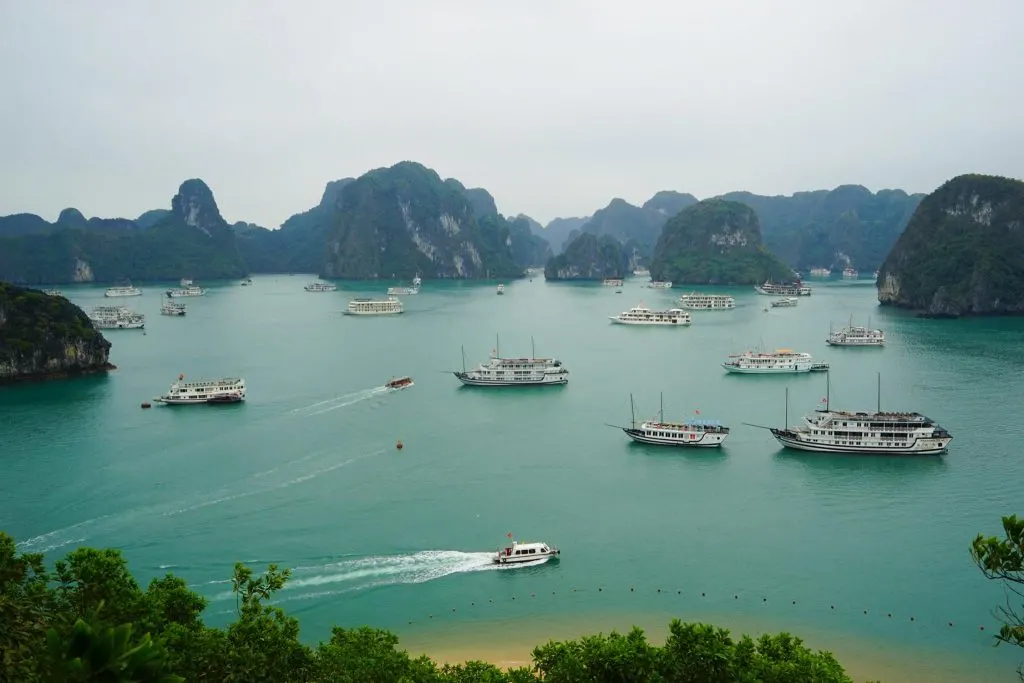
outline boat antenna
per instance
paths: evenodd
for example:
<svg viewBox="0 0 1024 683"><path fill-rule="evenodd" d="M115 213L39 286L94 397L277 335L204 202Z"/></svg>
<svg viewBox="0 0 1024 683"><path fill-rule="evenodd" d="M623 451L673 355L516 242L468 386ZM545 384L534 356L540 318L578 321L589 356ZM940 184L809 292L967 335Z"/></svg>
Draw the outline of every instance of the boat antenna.
<svg viewBox="0 0 1024 683"><path fill-rule="evenodd" d="M499 336L496 332L496 342L495 353L496 357L500 358L500 341Z"/></svg>
<svg viewBox="0 0 1024 683"><path fill-rule="evenodd" d="M880 371L877 374L877 385L876 408L876 412L881 413L880 406Z"/></svg>
<svg viewBox="0 0 1024 683"><path fill-rule="evenodd" d="M462 351L462 360L463 372L465 373L466 370L465 359L464 345L461 347Z"/></svg>
<svg viewBox="0 0 1024 683"><path fill-rule="evenodd" d="M783 429L788 429L789 427L788 419L789 397L789 390L788 385L785 390L785 419Z"/></svg>
<svg viewBox="0 0 1024 683"><path fill-rule="evenodd" d="M664 424L663 396L663 391L660 394L660 400L659 421Z"/></svg>
<svg viewBox="0 0 1024 683"><path fill-rule="evenodd" d="M830 371L826 368L826 402L825 409L828 410L830 409L829 402L830 404Z"/></svg>
<svg viewBox="0 0 1024 683"><path fill-rule="evenodd" d="M635 410L634 401L632 393L630 394L631 408L631 417L632 427L634 430L636 426L635 421Z"/></svg>
<svg viewBox="0 0 1024 683"><path fill-rule="evenodd" d="M533 360L536 358L535 353L535 347L534 338L531 334L531 360Z"/></svg>

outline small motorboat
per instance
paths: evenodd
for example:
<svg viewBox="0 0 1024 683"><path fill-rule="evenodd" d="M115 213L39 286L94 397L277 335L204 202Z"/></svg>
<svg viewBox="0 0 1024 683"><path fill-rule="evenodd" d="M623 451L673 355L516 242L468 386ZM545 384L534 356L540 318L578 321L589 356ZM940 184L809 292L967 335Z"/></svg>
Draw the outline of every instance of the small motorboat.
<svg viewBox="0 0 1024 683"><path fill-rule="evenodd" d="M389 390L401 390L413 386L414 382L411 378L406 376L390 380L385 384L385 388Z"/></svg>
<svg viewBox="0 0 1024 683"><path fill-rule="evenodd" d="M502 295L504 294L505 288L504 284L498 284L497 289L497 295Z"/></svg>
<svg viewBox="0 0 1024 683"><path fill-rule="evenodd" d="M511 545L499 549L493 559L494 563L501 564L518 564L535 562L548 558L557 558L560 554L560 550L543 542L532 542L522 543L513 539Z"/></svg>

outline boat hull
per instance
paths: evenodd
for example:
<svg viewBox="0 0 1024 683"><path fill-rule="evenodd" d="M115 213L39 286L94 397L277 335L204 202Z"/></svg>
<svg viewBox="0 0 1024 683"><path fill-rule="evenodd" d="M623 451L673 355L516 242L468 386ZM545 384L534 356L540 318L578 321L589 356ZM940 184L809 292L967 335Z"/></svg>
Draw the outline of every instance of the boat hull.
<svg viewBox="0 0 1024 683"><path fill-rule="evenodd" d="M614 316L609 316L609 319L615 324L639 326L660 326L683 327L691 325L690 321L670 321L643 321L623 320Z"/></svg>
<svg viewBox="0 0 1024 683"><path fill-rule="evenodd" d="M812 369L812 364L798 364L792 367L774 368L741 367L724 363L721 365L725 370L731 373L744 374L789 374L810 372Z"/></svg>
<svg viewBox="0 0 1024 683"><path fill-rule="evenodd" d="M559 559L560 551L556 549L548 553L540 553L532 555L520 556L506 556L499 553L492 558L492 562L496 564L506 565L529 564L535 563L545 559Z"/></svg>
<svg viewBox="0 0 1024 683"><path fill-rule="evenodd" d="M518 381L514 381L487 379L475 377L466 372L454 372L454 374L459 381L468 386L491 387L514 387L533 386L562 385L567 384L568 380L567 375L554 375L548 376L538 379L533 379Z"/></svg>
<svg viewBox="0 0 1024 683"><path fill-rule="evenodd" d="M217 396L197 398L179 398L162 396L152 399L156 402L162 403L166 405L211 405L240 403L245 400L245 396Z"/></svg>
<svg viewBox="0 0 1024 683"><path fill-rule="evenodd" d="M720 447L727 437L729 433L715 433L711 432L693 433L695 438L691 440L674 439L645 435L642 430L627 428L622 429L635 442L653 445L690 448L709 448Z"/></svg>
<svg viewBox="0 0 1024 683"><path fill-rule="evenodd" d="M949 444L952 440L952 436L917 438L905 447L861 446L852 446L814 443L800 439L791 431L772 428L771 432L778 442L786 448L808 452L836 454L932 456L947 453Z"/></svg>
<svg viewBox="0 0 1024 683"><path fill-rule="evenodd" d="M345 315L358 316L382 316L403 314L404 310L386 311L351 311L347 310L343 312Z"/></svg>
<svg viewBox="0 0 1024 683"><path fill-rule="evenodd" d="M851 347L872 347L879 348L884 347L884 341L861 342L841 341L829 339L826 339L826 343L832 346Z"/></svg>

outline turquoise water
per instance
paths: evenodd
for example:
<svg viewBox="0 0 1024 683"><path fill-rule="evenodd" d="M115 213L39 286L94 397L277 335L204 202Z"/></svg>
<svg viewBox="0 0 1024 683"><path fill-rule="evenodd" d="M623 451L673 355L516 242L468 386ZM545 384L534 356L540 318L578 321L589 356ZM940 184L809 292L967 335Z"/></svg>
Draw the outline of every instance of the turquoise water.
<svg viewBox="0 0 1024 683"><path fill-rule="evenodd" d="M544 620L642 614L717 615L723 622L757 620L832 643L857 642L904 648L909 660L943 652L977 675L962 680L1012 680L1019 653L990 646L1002 590L980 576L967 551L976 532L997 533L1000 515L1023 511L1020 398L1024 383L1024 319L927 321L877 307L872 282L821 284L794 309L761 310L769 299L739 287L734 311L694 312L690 329L653 329L612 325L606 318L642 301L653 307L667 306L685 290L653 291L628 280L622 295L602 286L516 281L498 298L492 284L427 283L401 316L366 318L341 315L350 296L382 291L388 284L340 283L337 293L305 293L305 276L262 276L250 287L214 284L206 297L189 299L186 318L159 316L159 285L124 303L147 315L147 331L108 331L116 371L107 376L0 389L0 526L29 549L60 555L79 545L120 547L142 581L172 570L210 599L210 621L222 624L233 615L228 582L233 562L278 563L295 571L279 602L302 620L304 638L324 639L331 625L371 623L417 639L500 619L528 624L543 641ZM788 386L791 423L825 396L825 376L734 376L719 367L726 355L759 345L804 350L831 364L832 406L873 409L880 372L883 408L917 410L935 417L955 438L945 458L834 457L781 451L768 432L741 424L780 425ZM571 373L568 386L505 390L461 388L451 369L485 360L499 335L502 355L528 355L533 335L537 354L560 357ZM723 450L690 452L638 445L604 423L627 424L632 392L640 416L655 416L662 391L667 418L699 415L734 427ZM167 388L180 372L189 377L242 375L250 387L242 406L138 407ZM537 567L495 571L485 560L510 532L561 546L562 559ZM883 349L830 348L823 342L830 326L851 318L884 327L890 343ZM104 302L101 287L62 288L84 310ZM417 384L404 392L385 393L379 387L392 376L409 374Z"/></svg>

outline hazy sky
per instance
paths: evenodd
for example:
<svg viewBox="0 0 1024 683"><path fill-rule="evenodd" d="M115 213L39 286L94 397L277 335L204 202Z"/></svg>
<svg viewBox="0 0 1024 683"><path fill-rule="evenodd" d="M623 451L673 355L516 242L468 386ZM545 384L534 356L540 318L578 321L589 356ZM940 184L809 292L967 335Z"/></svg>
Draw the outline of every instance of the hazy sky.
<svg viewBox="0 0 1024 683"><path fill-rule="evenodd" d="M1024 0L693 1L516 0L287 0L0 0L0 214L35 212L52 221L63 207L75 206L88 216L134 216L150 208L167 207L181 180L200 176L210 185L226 218L276 227L288 216L316 204L326 182L410 158L493 194L503 214L526 213L545 223L555 216L587 215L617 196L638 204L660 189L687 191L701 198L736 189L777 195L850 183L928 192L952 176L974 171L1024 178Z"/></svg>

